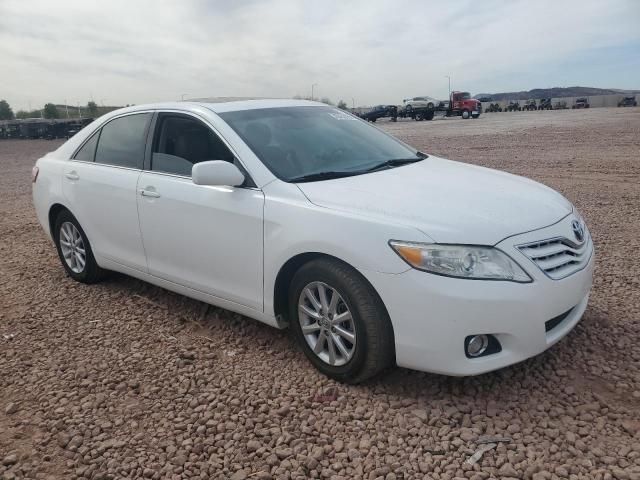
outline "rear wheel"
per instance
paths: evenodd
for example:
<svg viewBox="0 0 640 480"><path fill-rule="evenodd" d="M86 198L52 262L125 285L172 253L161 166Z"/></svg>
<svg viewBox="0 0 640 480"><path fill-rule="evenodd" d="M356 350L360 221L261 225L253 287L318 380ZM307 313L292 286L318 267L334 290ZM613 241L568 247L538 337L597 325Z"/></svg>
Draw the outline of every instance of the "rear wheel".
<svg viewBox="0 0 640 480"><path fill-rule="evenodd" d="M306 264L294 275L289 294L289 299L291 326L298 342L309 360L319 371L336 380L348 383L358 383L375 375L393 364L393 334L390 321L385 308L375 291L359 273L344 263L331 259L317 259Z"/></svg>
<svg viewBox="0 0 640 480"><path fill-rule="evenodd" d="M64 210L58 214L55 222L53 234L58 253L60 260L68 275L75 280L84 283L94 283L100 280L104 273L95 260L88 240L77 219L68 210Z"/></svg>

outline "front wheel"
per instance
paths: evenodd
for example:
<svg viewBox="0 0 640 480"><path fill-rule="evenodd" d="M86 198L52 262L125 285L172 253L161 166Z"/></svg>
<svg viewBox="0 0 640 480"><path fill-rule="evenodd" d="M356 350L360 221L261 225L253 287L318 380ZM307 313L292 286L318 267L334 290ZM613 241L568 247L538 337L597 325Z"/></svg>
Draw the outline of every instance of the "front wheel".
<svg viewBox="0 0 640 480"><path fill-rule="evenodd" d="M462 113L462 117L463 119L467 119L470 118L470 112L467 110L463 110Z"/></svg>
<svg viewBox="0 0 640 480"><path fill-rule="evenodd" d="M95 260L92 250L86 235L75 217L68 210L64 210L58 214L55 222L53 235L60 260L68 275L75 280L82 283L94 283L100 280L104 273Z"/></svg>
<svg viewBox="0 0 640 480"><path fill-rule="evenodd" d="M306 264L294 275L289 294L289 299L291 326L298 342L309 360L320 371L329 377L345 383L359 383L377 374L393 364L393 333L386 309L377 294L366 280L355 270L342 262L332 259L317 259Z"/></svg>

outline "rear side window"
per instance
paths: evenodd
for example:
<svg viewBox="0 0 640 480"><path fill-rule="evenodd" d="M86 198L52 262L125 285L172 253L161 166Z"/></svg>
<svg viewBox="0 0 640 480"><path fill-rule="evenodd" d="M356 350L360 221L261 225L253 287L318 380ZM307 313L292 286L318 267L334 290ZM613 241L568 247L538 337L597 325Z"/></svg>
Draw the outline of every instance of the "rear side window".
<svg viewBox="0 0 640 480"><path fill-rule="evenodd" d="M73 159L85 161L93 162L95 154L97 142L98 142L99 132L96 132L82 147L76 154Z"/></svg>
<svg viewBox="0 0 640 480"><path fill-rule="evenodd" d="M214 160L234 161L234 156L218 136L207 126L196 119L183 115L161 114L159 118L155 137L151 162L151 170L185 176L191 176L193 165L200 162Z"/></svg>
<svg viewBox="0 0 640 480"><path fill-rule="evenodd" d="M144 155L147 127L152 115L148 113L142 114L134 114L114 119L102 127L95 156L95 162L99 163L132 168L141 168Z"/></svg>

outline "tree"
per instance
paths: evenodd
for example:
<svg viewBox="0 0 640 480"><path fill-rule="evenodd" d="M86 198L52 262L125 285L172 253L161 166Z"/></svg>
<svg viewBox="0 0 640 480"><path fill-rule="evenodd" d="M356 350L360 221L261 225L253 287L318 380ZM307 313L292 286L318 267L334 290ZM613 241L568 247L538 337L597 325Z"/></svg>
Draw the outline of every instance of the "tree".
<svg viewBox="0 0 640 480"><path fill-rule="evenodd" d="M327 97L322 97L320 101L328 105L334 105L332 101Z"/></svg>
<svg viewBox="0 0 640 480"><path fill-rule="evenodd" d="M340 100L337 105L338 108L344 110L348 110L348 107L345 101L344 100Z"/></svg>
<svg viewBox="0 0 640 480"><path fill-rule="evenodd" d="M97 104L93 101L89 101L87 105L87 107L91 115L94 116L97 114L98 110L98 108Z"/></svg>
<svg viewBox="0 0 640 480"><path fill-rule="evenodd" d="M6 100L0 100L0 120L10 120L14 118L14 113Z"/></svg>
<svg viewBox="0 0 640 480"><path fill-rule="evenodd" d="M20 119L24 119L29 118L29 112L28 112L24 110L19 110L16 114L16 118Z"/></svg>
<svg viewBox="0 0 640 480"><path fill-rule="evenodd" d="M44 107L44 118L51 119L59 118L59 113L57 108L55 104L51 103L47 103Z"/></svg>

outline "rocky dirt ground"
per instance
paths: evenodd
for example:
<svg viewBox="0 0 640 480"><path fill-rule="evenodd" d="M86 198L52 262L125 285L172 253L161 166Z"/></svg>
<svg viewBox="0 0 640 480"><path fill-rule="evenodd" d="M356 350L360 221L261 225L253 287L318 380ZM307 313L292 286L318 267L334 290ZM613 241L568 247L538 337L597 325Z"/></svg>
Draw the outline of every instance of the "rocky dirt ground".
<svg viewBox="0 0 640 480"><path fill-rule="evenodd" d="M286 333L118 274L92 287L78 284L66 277L53 248L36 222L30 198L30 169L37 157L57 146L53 141L0 141L0 477L7 479L219 478L438 479L639 479L640 474L640 109L595 109L576 111L485 114L478 120L445 119L428 122L379 122L381 126L424 151L529 176L559 190L578 206L590 225L596 245L598 263L592 297L584 319L568 337L546 353L513 367L474 378L450 378L398 369L362 386L343 386L325 378L313 369ZM503 437L474 464L467 460L488 441Z"/></svg>

